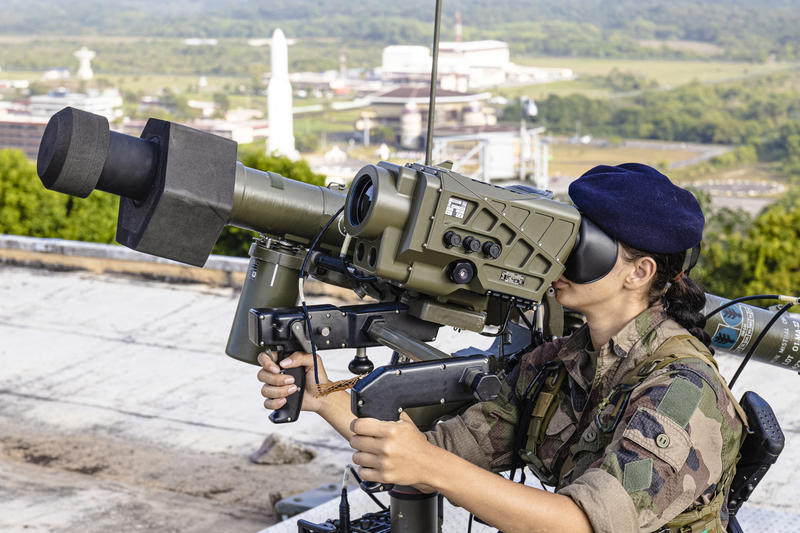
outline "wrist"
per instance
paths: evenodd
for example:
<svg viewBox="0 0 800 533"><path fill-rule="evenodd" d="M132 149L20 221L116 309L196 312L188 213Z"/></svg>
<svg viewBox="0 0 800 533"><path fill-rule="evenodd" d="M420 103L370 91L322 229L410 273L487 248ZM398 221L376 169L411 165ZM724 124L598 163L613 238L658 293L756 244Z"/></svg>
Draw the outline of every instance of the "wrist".
<svg viewBox="0 0 800 533"><path fill-rule="evenodd" d="M444 485L448 476L441 474L447 471L447 464L449 459L453 457L451 453L427 441L427 446L424 453L420 456L424 458L422 466L421 479L422 483L440 492L444 489Z"/></svg>
<svg viewBox="0 0 800 533"><path fill-rule="evenodd" d="M349 411L350 401L350 395L345 391L337 391L327 395L318 397L318 406L315 412L322 417L327 420L338 411L346 407Z"/></svg>

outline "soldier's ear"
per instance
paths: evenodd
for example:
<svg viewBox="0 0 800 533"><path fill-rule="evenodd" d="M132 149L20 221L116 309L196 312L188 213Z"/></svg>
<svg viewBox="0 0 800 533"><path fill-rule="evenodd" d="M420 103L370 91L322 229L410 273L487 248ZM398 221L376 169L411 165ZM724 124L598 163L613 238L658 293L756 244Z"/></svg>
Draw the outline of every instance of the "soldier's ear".
<svg viewBox="0 0 800 533"><path fill-rule="evenodd" d="M629 289L636 290L643 288L647 288L652 281L655 275L657 267L655 261L648 256L638 258L632 262L631 268L624 281L624 286Z"/></svg>

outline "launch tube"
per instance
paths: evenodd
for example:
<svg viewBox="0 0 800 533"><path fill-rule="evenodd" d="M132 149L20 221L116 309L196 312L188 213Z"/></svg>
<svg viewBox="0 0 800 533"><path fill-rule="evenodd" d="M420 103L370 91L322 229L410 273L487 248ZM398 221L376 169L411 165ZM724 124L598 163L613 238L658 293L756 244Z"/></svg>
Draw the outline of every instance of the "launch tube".
<svg viewBox="0 0 800 533"><path fill-rule="evenodd" d="M709 317L705 329L712 339L714 350L740 356L745 356L761 332L777 311L768 310L738 302ZM800 314L784 313L773 325L756 348L752 358L759 361L795 371L800 371ZM702 313L706 314L730 301L712 294L706 294L706 305Z"/></svg>
<svg viewBox="0 0 800 533"><path fill-rule="evenodd" d="M40 145L37 170L44 187L63 193L86 198L95 188L121 196L116 238L119 243L138 251L199 266L204 264L225 225L231 225L253 230L278 239L286 239L302 245L309 243L344 202L345 193L288 179L274 173L248 168L236 161L237 145L233 141L178 124L155 119L149 120L140 138L110 131L107 118L68 107L55 114L48 123ZM343 240L337 224L332 224L320 242L338 249Z"/></svg>

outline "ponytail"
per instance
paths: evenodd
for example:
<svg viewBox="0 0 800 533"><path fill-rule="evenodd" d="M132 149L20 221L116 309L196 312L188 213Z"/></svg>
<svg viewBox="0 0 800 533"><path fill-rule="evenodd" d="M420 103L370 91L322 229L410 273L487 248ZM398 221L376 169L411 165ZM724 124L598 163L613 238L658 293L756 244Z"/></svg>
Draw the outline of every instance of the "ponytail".
<svg viewBox="0 0 800 533"><path fill-rule="evenodd" d="M620 243L627 260L631 261L644 257L650 257L656 262L656 272L650 287L648 295L648 303L652 306L659 302L663 304L665 313L708 347L712 354L711 338L705 331L706 320L702 312L706 302L705 293L695 282L684 273L683 266L686 252L679 252L671 254L654 253L641 251Z"/></svg>

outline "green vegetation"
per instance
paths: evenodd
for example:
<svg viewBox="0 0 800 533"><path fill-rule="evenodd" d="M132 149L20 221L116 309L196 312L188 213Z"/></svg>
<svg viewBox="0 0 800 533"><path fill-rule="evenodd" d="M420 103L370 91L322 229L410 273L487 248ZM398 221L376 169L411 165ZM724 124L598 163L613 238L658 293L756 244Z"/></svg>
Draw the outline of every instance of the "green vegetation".
<svg viewBox="0 0 800 533"><path fill-rule="evenodd" d="M80 200L44 189L37 175L34 164L29 161L21 151L6 149L0 151L0 233L5 233L36 237L45 237L105 243L113 242L116 229L115 223L119 197L95 190L87 199Z"/></svg>
<svg viewBox="0 0 800 533"><path fill-rule="evenodd" d="M753 220L741 210L722 209L710 216L705 234L703 252L697 268L693 275L700 280L706 291L731 298L748 294L774 293L796 295L800 290L800 249L796 246L800 239L800 188L795 188L792 192L771 206Z"/></svg>
<svg viewBox="0 0 800 533"><path fill-rule="evenodd" d="M617 0L613 3L590 0L528 0L523 4L518 0L463 0L458 5L463 14L464 38L500 38L511 43L515 53L573 56L613 57L704 57L712 53L723 58L763 61L769 58L792 59L800 57L800 37L796 30L800 16L797 0L766 0L756 3L739 0L721 0L698 2L691 0ZM267 37L275 27L282 27L288 36L352 40L354 36L373 45L405 43L430 44L434 4L429 0L388 3L383 0L363 0L354 5L331 0L274 0L268 3L257 0L182 0L165 3L159 0L120 0L112 4L96 0L81 0L67 3L54 0L6 0L0 34L29 34L33 30L48 35L102 35L162 37ZM447 5L443 23L443 39L453 39L455 9Z"/></svg>

